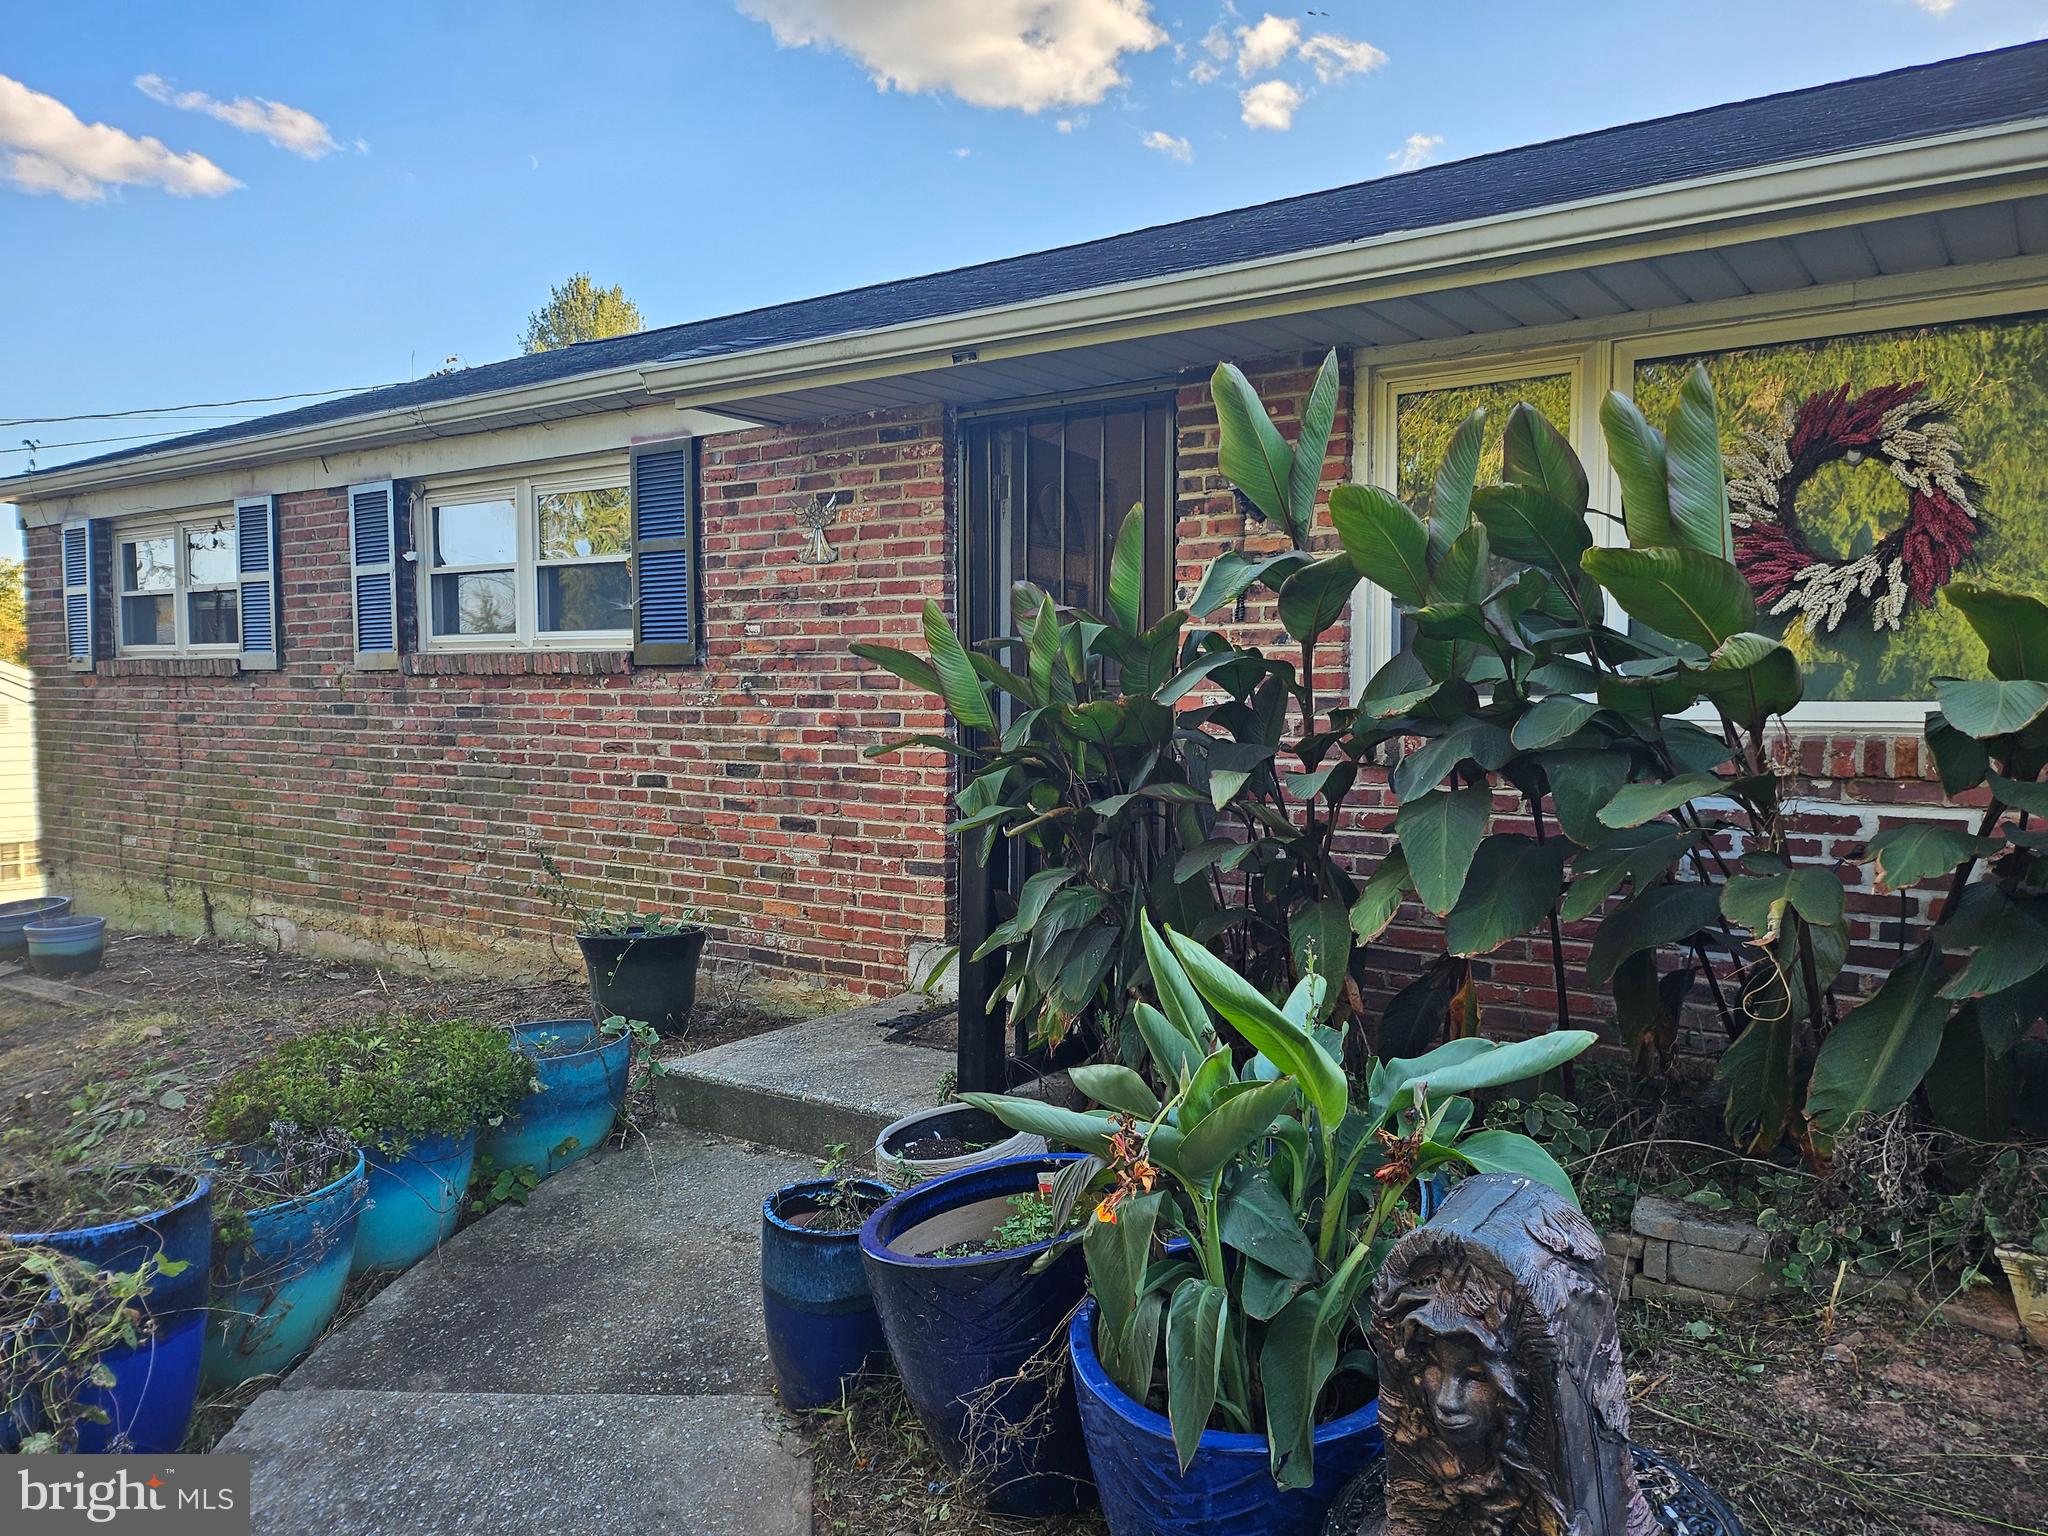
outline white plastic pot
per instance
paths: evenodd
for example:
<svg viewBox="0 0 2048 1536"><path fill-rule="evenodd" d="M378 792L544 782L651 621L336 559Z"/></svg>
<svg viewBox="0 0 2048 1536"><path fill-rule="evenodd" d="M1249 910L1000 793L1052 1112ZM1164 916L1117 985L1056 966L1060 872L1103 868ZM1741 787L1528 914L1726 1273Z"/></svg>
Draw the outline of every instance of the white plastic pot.
<svg viewBox="0 0 2048 1536"><path fill-rule="evenodd" d="M884 1180L897 1187L905 1187L971 1167L1008 1158L1040 1155L1048 1151L1044 1137L1010 1131L982 1110L958 1103L918 1110L891 1123L877 1136L874 1151L875 1168ZM905 1157L897 1149L933 1134L953 1134L963 1141L976 1140L976 1133L989 1134L991 1126L997 1138L979 1149L954 1156L933 1158ZM947 1123L953 1121L966 1122L960 1129Z"/></svg>

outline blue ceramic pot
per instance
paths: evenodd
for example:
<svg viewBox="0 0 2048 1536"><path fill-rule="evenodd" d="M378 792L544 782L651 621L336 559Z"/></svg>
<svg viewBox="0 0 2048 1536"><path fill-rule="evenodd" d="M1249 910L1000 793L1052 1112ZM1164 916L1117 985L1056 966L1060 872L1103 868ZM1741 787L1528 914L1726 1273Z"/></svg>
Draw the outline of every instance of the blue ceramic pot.
<svg viewBox="0 0 2048 1536"><path fill-rule="evenodd" d="M886 1367L889 1354L869 1290L860 1249L860 1226L818 1227L810 1224L827 1197L842 1189L873 1209L890 1198L894 1190L874 1179L837 1180L822 1178L790 1184L764 1200L762 1234L763 1307L770 1358L784 1407L803 1411L839 1402L849 1381L865 1372Z"/></svg>
<svg viewBox="0 0 2048 1536"><path fill-rule="evenodd" d="M8 1234L14 1244L50 1246L107 1272L132 1272L153 1258L185 1264L180 1273L156 1277L139 1298L148 1326L138 1345L104 1353L99 1361L114 1375L112 1386L87 1389L80 1402L104 1410L108 1422L81 1424L78 1449L83 1455L119 1451L166 1455L181 1446L197 1399L207 1311L211 1241L211 1183L204 1175L169 1169L134 1170L190 1191L172 1205L141 1216L65 1231Z"/></svg>
<svg viewBox="0 0 2048 1536"><path fill-rule="evenodd" d="M514 1106L496 1127L485 1126L479 1137L478 1153L501 1168L529 1168L543 1179L601 1146L609 1135L626 1095L632 1048L631 1034L605 1035L590 1019L561 1019L521 1024L511 1031L512 1047L530 1058L541 1087Z"/></svg>
<svg viewBox="0 0 2048 1536"><path fill-rule="evenodd" d="M1074 1314L1067 1333L1079 1410L1090 1462L1096 1468L1103 1509L1112 1536L1319 1536L1327 1511L1347 1482L1384 1453L1376 1400L1342 1418L1318 1427L1314 1436L1315 1476L1310 1488L1282 1491L1271 1477L1268 1440L1260 1435L1206 1430L1186 1473L1181 1472L1168 1418L1133 1400L1107 1376L1094 1350L1092 1337L1097 1311L1092 1297Z"/></svg>
<svg viewBox="0 0 2048 1536"><path fill-rule="evenodd" d="M475 1160L478 1134L474 1128L462 1134L420 1138L394 1154L366 1147L367 1200L359 1216L350 1273L405 1268L423 1258L455 1231Z"/></svg>
<svg viewBox="0 0 2048 1536"><path fill-rule="evenodd" d="M27 943L22 928L33 920L63 916L71 910L72 898L63 896L44 896L11 901L0 905L0 963L21 960L27 955Z"/></svg>
<svg viewBox="0 0 2048 1536"><path fill-rule="evenodd" d="M982 1164L899 1193L870 1217L859 1237L870 1290L908 1399L949 1468L993 1511L1034 1517L1072 1509L1092 1497L1069 1380L1061 1379L1049 1400L1044 1373L1018 1379L1027 1362L1060 1348L1060 1329L1086 1289L1081 1245L1070 1241L1040 1274L1030 1270L1055 1240L992 1254L952 1258L935 1256L935 1250L984 1237L1009 1213L1008 1198L1038 1190L1041 1170L1055 1170L1079 1154L1043 1154Z"/></svg>
<svg viewBox="0 0 2048 1536"><path fill-rule="evenodd" d="M54 916L35 919L25 924L22 931L27 947L29 965L37 974L47 977L60 977L95 972L102 963L105 945L105 919L100 917Z"/></svg>
<svg viewBox="0 0 2048 1536"><path fill-rule="evenodd" d="M251 1212L247 1239L220 1245L213 1288L213 1306L203 1357L204 1378L211 1387L229 1386L255 1376L282 1372L308 1352L332 1320L346 1287L356 1243L358 1220L367 1192L366 1160L359 1150L351 1167L339 1177L313 1192Z"/></svg>

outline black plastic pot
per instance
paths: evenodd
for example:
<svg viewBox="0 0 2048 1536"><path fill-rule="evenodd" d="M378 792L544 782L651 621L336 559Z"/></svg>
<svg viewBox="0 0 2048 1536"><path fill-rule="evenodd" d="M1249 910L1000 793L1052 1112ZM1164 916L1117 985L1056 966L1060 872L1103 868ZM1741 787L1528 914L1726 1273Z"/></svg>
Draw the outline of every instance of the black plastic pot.
<svg viewBox="0 0 2048 1536"><path fill-rule="evenodd" d="M936 1251L986 1236L1008 1210L1008 1197L1036 1191L1040 1170L1054 1170L1076 1154L1045 1154L980 1165L904 1191L872 1214L859 1236L869 1289L909 1400L946 1464L991 1510L1039 1517L1075 1508L1094 1496L1069 1374L1059 1368L1066 1321L1085 1291L1085 1262L1079 1244L1070 1242L1042 1273L1029 1272L1053 1241L992 1254L942 1258Z"/></svg>
<svg viewBox="0 0 2048 1536"><path fill-rule="evenodd" d="M577 934L577 941L585 960L596 1017L599 1021L615 1016L651 1025L661 1036L681 1035L693 1007L698 967L707 932L702 929L653 934L639 928L616 934Z"/></svg>

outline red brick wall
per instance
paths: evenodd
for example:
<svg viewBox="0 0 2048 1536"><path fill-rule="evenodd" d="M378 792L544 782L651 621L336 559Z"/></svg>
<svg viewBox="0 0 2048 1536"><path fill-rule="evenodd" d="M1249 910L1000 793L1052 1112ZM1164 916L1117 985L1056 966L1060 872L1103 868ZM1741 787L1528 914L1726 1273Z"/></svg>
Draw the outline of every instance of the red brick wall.
<svg viewBox="0 0 2048 1536"><path fill-rule="evenodd" d="M573 883L619 906L703 905L726 927L724 950L777 973L876 995L902 990L910 944L940 939L948 927L945 759L931 751L865 761L864 744L943 723L918 696L846 651L856 638L915 646L923 600L951 589L942 420L935 411L725 436L703 446L706 665L635 670L623 655L410 658L402 674L352 671L346 533L340 491L291 495L281 504L285 665L279 673L236 673L230 664L111 662L86 675L62 667L55 530L33 531L32 647L38 665L45 852L55 887L192 930L262 926L390 951L482 953L569 931L539 891L539 851L549 850ZM831 532L837 563L800 565L793 507L821 489L848 497Z"/></svg>

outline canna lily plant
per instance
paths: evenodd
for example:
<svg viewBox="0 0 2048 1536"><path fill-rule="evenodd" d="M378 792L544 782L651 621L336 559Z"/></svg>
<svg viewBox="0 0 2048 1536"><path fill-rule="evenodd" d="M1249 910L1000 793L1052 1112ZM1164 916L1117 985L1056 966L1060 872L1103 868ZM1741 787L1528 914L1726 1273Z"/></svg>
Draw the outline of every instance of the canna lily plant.
<svg viewBox="0 0 2048 1536"><path fill-rule="evenodd" d="M1158 1006L1137 1002L1133 1015L1161 1092L1128 1066L1109 1064L1074 1068L1073 1081L1100 1108L1082 1112L1000 1094L963 1095L1010 1126L1091 1155L1089 1188L1100 1195L1081 1240L1099 1313L1095 1344L1107 1374L1135 1401L1163 1402L1184 1471L1209 1427L1266 1435L1278 1485L1296 1489L1312 1482L1314 1428L1371 1395L1372 1357L1364 1342L1364 1296L1394 1238L1415 1220L1416 1183L1449 1166L1535 1177L1575 1200L1568 1176L1536 1142L1514 1132L1475 1129L1472 1092L1530 1078L1577 1056L1596 1039L1588 1030L1563 1030L1511 1044L1460 1038L1416 1058L1373 1063L1361 1079L1343 1071L1341 1031L1316 1023L1325 981L1315 967L1277 1004L1194 939L1140 918L1141 940ZM1219 1019L1252 1048L1243 1062L1221 1038ZM1184 1236L1188 1243L1161 1252L1159 1241Z"/></svg>

